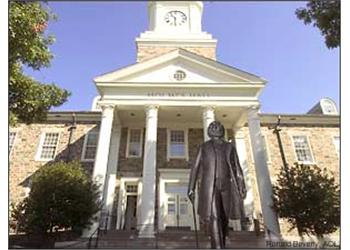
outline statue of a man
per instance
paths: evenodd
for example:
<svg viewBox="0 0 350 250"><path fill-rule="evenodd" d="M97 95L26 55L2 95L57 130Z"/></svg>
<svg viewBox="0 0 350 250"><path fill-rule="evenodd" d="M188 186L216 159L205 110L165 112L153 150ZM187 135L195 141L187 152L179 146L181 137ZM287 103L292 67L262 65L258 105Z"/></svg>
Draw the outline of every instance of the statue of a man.
<svg viewBox="0 0 350 250"><path fill-rule="evenodd" d="M188 197L194 205L195 191L196 181L199 177L199 191L198 208L197 212L205 226L209 228L212 248L225 248L225 239L228 232L228 225L229 219L239 220L244 217L244 212L243 201L246 196L246 188L242 171L235 146L231 143L224 140L225 128L219 121L213 121L208 128L208 135L210 139L202 144L199 149L195 163L191 170L188 191Z"/></svg>

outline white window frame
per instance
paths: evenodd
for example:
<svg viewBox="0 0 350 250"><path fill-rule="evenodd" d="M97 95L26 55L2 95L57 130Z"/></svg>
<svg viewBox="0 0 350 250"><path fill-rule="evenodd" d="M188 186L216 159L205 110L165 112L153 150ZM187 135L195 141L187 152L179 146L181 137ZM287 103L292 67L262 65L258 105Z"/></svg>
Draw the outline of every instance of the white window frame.
<svg viewBox="0 0 350 250"><path fill-rule="evenodd" d="M16 131L9 131L8 140L9 155L11 155L12 152L15 144L16 142L16 140L18 136L18 132ZM11 148L10 147L10 133L14 133L15 134L13 142Z"/></svg>
<svg viewBox="0 0 350 250"><path fill-rule="evenodd" d="M339 158L340 154L340 146L341 142L340 137L339 135L334 135L333 134L332 139L335 149L336 153L338 156ZM338 143L337 143L335 138L337 137L338 139Z"/></svg>
<svg viewBox="0 0 350 250"><path fill-rule="evenodd" d="M60 142L61 132L59 131L44 131L42 132L41 133L39 143L37 150L36 156L35 157L35 161L39 161L46 162L53 160L57 155L58 147ZM41 158L41 156L43 145L47 133L57 133L58 135L57 143L55 148L55 152L53 158Z"/></svg>
<svg viewBox="0 0 350 250"><path fill-rule="evenodd" d="M128 130L127 137L126 154L126 158L140 158L142 157L143 139L143 128L137 127L129 127ZM129 155L129 150L130 138L131 130L140 130L140 146L139 155Z"/></svg>
<svg viewBox="0 0 350 250"><path fill-rule="evenodd" d="M167 131L167 161L169 161L171 159L184 159L187 161L189 160L188 147L188 129L178 128L168 128ZM170 147L171 131L183 131L184 133L184 140L185 152L183 156L171 156L170 153Z"/></svg>
<svg viewBox="0 0 350 250"><path fill-rule="evenodd" d="M99 139L99 131L97 130L91 130L89 131L85 134L83 146L83 148L81 156L81 161L84 162L94 162L96 158L97 152L98 143ZM90 134L97 134L97 138L96 151L94 159L89 159L85 158L86 149L87 145L88 137Z"/></svg>
<svg viewBox="0 0 350 250"><path fill-rule="evenodd" d="M314 165L316 164L314 156L311 145L309 138L309 135L300 133L301 134L299 134L296 133L291 135L292 146L293 148L295 158L297 163L307 165ZM306 139L310 152L310 156L311 154L312 161L299 161L298 158L296 151L294 139L293 137L298 137L296 136L302 137L300 136L306 137Z"/></svg>

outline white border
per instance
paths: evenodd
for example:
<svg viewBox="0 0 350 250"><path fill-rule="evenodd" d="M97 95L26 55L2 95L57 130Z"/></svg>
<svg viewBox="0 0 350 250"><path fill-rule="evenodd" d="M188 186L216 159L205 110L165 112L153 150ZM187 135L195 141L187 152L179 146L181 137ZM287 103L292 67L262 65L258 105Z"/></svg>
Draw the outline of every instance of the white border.
<svg viewBox="0 0 350 250"><path fill-rule="evenodd" d="M292 140L292 145L294 153L295 161L296 162L299 164L308 165L315 165L317 164L314 156L310 141L309 137L311 137L307 134L303 133L291 133L290 136L291 142ZM305 136L306 138L307 143L309 148L312 160L311 162L303 161L299 161L297 155L295 147L295 143L293 137L296 136Z"/></svg>
<svg viewBox="0 0 350 250"><path fill-rule="evenodd" d="M143 128L138 127L134 127L130 126L132 127L128 127L127 139L126 152L126 158L140 158L142 157L142 153L143 137ZM139 153L140 151L139 155L129 155L129 151L130 135L130 131L132 130L140 130L140 142L139 149L140 147Z"/></svg>
<svg viewBox="0 0 350 250"><path fill-rule="evenodd" d="M167 128L167 161L169 161L171 159L184 159L187 161L189 160L188 147L188 128ZM170 139L171 131L183 131L184 133L184 134L185 154L182 156L171 156L170 153Z"/></svg>
<svg viewBox="0 0 350 250"><path fill-rule="evenodd" d="M335 150L338 157L339 159L340 157L340 146L341 142L340 135L332 135L332 139ZM336 137L340 138L338 139L338 143L336 143L335 137ZM337 149L338 146L338 151Z"/></svg>
<svg viewBox="0 0 350 250"><path fill-rule="evenodd" d="M83 148L81 156L81 161L84 162L94 162L96 158L97 152L98 143L99 137L99 131L93 129L89 131L85 134L84 139ZM97 134L97 139L96 150L94 159L89 159L85 158L86 146L87 146L88 136L91 134Z"/></svg>
<svg viewBox="0 0 350 250"><path fill-rule="evenodd" d="M37 152L35 156L35 161L47 162L55 159L57 153L60 140L61 134L61 132L57 131L42 131L40 137L39 143L37 148ZM45 137L47 133L58 133L58 137L57 141L53 158L45 158L45 159L40 157L41 155L43 144Z"/></svg>
<svg viewBox="0 0 350 250"><path fill-rule="evenodd" d="M18 136L19 132L15 130L9 129L8 138L8 149L10 146L10 133L15 133L15 135L12 145L11 150L8 152L9 158L14 150L14 147L17 139L19 135Z"/></svg>

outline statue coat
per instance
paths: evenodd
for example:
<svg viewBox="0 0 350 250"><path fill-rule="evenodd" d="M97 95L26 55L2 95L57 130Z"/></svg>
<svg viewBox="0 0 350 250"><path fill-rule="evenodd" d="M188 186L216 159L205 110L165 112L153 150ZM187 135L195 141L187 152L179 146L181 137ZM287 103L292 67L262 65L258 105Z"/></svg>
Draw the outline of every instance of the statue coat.
<svg viewBox="0 0 350 250"><path fill-rule="evenodd" d="M221 145L222 152L220 152L226 160L218 162L214 146L213 139L203 143L200 147L197 154L196 160L191 170L188 191L194 191L197 180L199 181L199 187L198 208L197 212L201 218L205 220L209 218L211 214L212 199L215 185L216 168L229 168L221 173L230 173L225 176L220 176L225 182L224 186L227 186L227 193L225 190L225 195L223 199L223 206L227 215L232 219L236 220L244 217L244 209L243 200L246 195L246 189L242 170L239 161L235 146L231 143L222 140L223 145Z"/></svg>

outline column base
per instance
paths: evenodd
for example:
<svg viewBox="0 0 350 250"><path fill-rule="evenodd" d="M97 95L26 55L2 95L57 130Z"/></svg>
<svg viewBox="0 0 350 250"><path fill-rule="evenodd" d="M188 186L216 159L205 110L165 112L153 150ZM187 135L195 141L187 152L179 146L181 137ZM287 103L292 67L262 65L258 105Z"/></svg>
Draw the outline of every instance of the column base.
<svg viewBox="0 0 350 250"><path fill-rule="evenodd" d="M152 224L149 224L141 226L139 233L139 238L155 238L154 225Z"/></svg>

